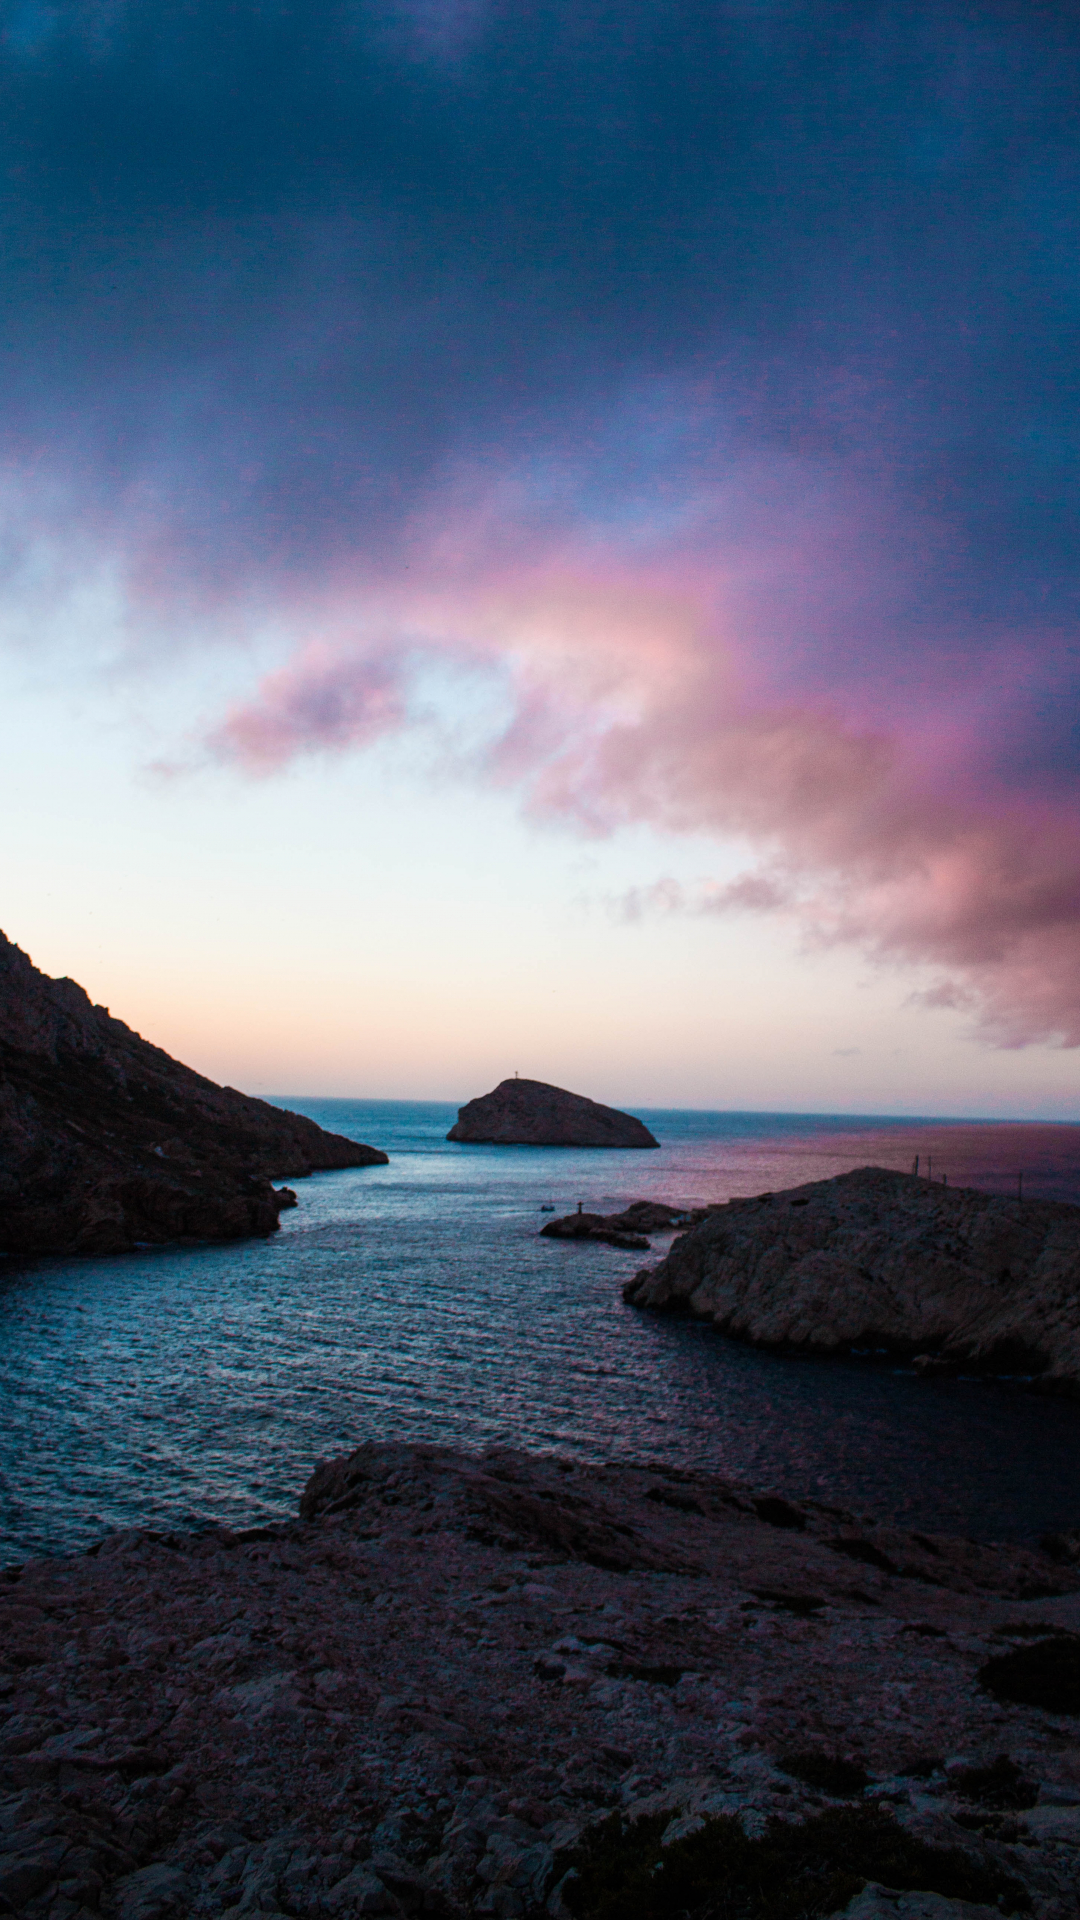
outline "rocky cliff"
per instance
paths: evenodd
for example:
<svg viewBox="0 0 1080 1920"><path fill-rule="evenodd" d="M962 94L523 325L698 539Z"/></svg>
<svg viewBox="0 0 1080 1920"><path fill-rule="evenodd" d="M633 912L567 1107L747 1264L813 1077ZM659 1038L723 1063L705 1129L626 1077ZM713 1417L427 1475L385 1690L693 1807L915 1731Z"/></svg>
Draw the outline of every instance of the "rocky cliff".
<svg viewBox="0 0 1080 1920"><path fill-rule="evenodd" d="M657 1148L659 1143L639 1119L562 1089L530 1079L505 1079L491 1093L471 1101L460 1109L457 1122L447 1135L448 1140L477 1144L628 1148Z"/></svg>
<svg viewBox="0 0 1080 1920"><path fill-rule="evenodd" d="M41 974L22 951L0 934L0 1252L19 1257L50 1253L115 1253L139 1244L189 1239L224 1239L272 1232L292 1193L272 1187L273 1177L304 1176L316 1170L385 1163L385 1153L324 1131L308 1119L216 1085L156 1048L91 1000L75 982Z"/></svg>
<svg viewBox="0 0 1080 1920"><path fill-rule="evenodd" d="M728 1202L675 1242L664 1260L626 1284L624 1296L630 1304L657 1309L685 1309L712 1320L720 1330L756 1344L824 1352L873 1348L913 1357L920 1371L970 1370L1035 1375L1048 1387L1080 1394L1080 1207L1058 1202L1021 1201L940 1185L875 1167L784 1192Z"/></svg>
<svg viewBox="0 0 1080 1920"><path fill-rule="evenodd" d="M893 1890L848 1910L850 1920L993 1920L1020 1907L1035 1920L1076 1920L1080 1816L1080 1584L1077 1567L1025 1547L989 1546L870 1523L830 1507L668 1466L586 1463L503 1448L471 1455L433 1446L368 1445L315 1471L301 1502L302 1522L230 1532L112 1534L86 1555L5 1570L0 1590L0 1911L36 1920L160 1920L286 1913L299 1920L427 1915L428 1920L672 1920L774 1920L833 1911L870 1880ZM653 1845L625 1902L617 1897L628 1861L620 1840ZM666 1885L696 1860L697 1897L669 1898ZM803 1863L798 1885L786 1886L784 1862L794 1847ZM605 1886L597 1886L596 1846L606 1847ZM848 1884L835 1884L838 1845Z"/></svg>

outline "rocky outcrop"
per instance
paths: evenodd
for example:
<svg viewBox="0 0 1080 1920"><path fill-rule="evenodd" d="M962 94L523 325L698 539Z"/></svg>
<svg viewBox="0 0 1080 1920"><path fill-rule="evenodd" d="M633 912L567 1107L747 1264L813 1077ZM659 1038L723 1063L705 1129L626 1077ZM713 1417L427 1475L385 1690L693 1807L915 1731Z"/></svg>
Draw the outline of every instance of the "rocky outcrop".
<svg viewBox="0 0 1080 1920"><path fill-rule="evenodd" d="M308 1119L216 1085L145 1041L68 979L54 980L38 971L24 953L0 934L0 1253L15 1257L68 1253L116 1253L146 1243L268 1234L296 1195L272 1185L273 1178L305 1176L316 1170L386 1163L385 1153L321 1129Z"/></svg>
<svg viewBox="0 0 1080 1920"><path fill-rule="evenodd" d="M709 1830L731 1847L770 1832L810 1855L815 1898L768 1912L820 1914L870 1884L851 1920L977 1920L951 1894L1050 1920L1076 1917L1080 1810L1079 1690L1066 1684L1080 1624L1080 1575L1034 1550L911 1532L697 1472L521 1453L369 1444L319 1467L303 1492L302 1520L236 1532L112 1534L85 1556L32 1562L0 1579L0 1910L35 1920L158 1920L284 1912L300 1920L349 1920L361 1914L592 1920L583 1882L616 1814L629 1838L663 1840L673 1870L680 1836ZM849 1883L834 1902L819 1899L830 1858L814 1851L842 1838ZM703 1899L656 1912L716 1913L708 1884ZM757 1870L773 1871L761 1847L741 1865ZM598 1911L654 1914L637 1900Z"/></svg>
<svg viewBox="0 0 1080 1920"><path fill-rule="evenodd" d="M502 1081L492 1092L469 1102L459 1110L458 1120L447 1136L448 1140L474 1144L520 1145L601 1148L657 1148L659 1143L639 1119L581 1096L544 1083L516 1078Z"/></svg>
<svg viewBox="0 0 1080 1920"><path fill-rule="evenodd" d="M657 1201L636 1201L617 1213L605 1216L582 1210L550 1221L539 1230L543 1237L579 1242L591 1241L631 1250L649 1249L650 1243L646 1235L692 1225L706 1216L707 1209L680 1209Z"/></svg>
<svg viewBox="0 0 1080 1920"><path fill-rule="evenodd" d="M720 1331L765 1346L823 1352L875 1349L910 1357L921 1372L959 1369L1036 1376L1047 1388L1080 1393L1080 1207L1052 1201L1022 1201L940 1185L883 1169L865 1168L829 1180L715 1207L701 1224L676 1240L665 1259L627 1283L623 1296L633 1306L685 1310L712 1320Z"/></svg>

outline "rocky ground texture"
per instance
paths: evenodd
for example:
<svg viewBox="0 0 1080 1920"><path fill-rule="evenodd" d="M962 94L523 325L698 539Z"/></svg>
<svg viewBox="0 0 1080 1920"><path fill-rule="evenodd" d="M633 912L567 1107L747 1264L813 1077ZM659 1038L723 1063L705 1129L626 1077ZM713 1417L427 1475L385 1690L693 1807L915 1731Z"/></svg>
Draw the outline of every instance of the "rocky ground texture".
<svg viewBox="0 0 1080 1920"><path fill-rule="evenodd" d="M514 1078L502 1081L491 1093L472 1100L459 1110L458 1119L446 1137L451 1141L479 1144L655 1149L660 1144L639 1119L560 1088L527 1079Z"/></svg>
<svg viewBox="0 0 1080 1920"><path fill-rule="evenodd" d="M155 1920L221 1914L579 1916L609 1910L593 1898L621 1814L687 1873L698 1850L825 1833L856 1871L854 1920L944 1920L1026 1905L1041 1920L1080 1913L1080 1573L1068 1538L1047 1553L913 1534L671 1468L592 1466L505 1450L470 1457L434 1447L370 1446L318 1468L304 1492L299 1522L247 1533L113 1535L85 1557L31 1562L0 1579L0 1911L46 1920ZM867 1833L897 1835L890 1857L948 1848L953 1879L881 1891L863 1858ZM964 1906L948 1890L969 1885L1007 1891ZM641 1885L657 1914L654 1865Z"/></svg>
<svg viewBox="0 0 1080 1920"><path fill-rule="evenodd" d="M710 1208L702 1222L676 1240L662 1262L626 1283L623 1296L633 1305L658 1310L684 1310L710 1319L723 1332L762 1346L824 1352L876 1349L912 1357L916 1368L927 1373L959 1370L1031 1376L1045 1389L1080 1394L1080 1207L1053 1201L1010 1199L872 1167L831 1179Z"/></svg>
<svg viewBox="0 0 1080 1920"><path fill-rule="evenodd" d="M227 1239L273 1232L282 1208L296 1202L291 1190L273 1188L272 1179L304 1176L316 1170L385 1163L385 1153L322 1130L313 1122L209 1081L156 1048L91 1000L74 981L44 976L20 949L0 934L0 1256L122 1252L140 1244L193 1239Z"/></svg>

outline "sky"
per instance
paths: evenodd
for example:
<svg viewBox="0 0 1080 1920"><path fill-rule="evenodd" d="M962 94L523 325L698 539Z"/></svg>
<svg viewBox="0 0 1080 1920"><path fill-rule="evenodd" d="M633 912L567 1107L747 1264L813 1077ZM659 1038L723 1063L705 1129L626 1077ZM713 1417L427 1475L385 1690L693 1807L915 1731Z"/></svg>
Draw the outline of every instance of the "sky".
<svg viewBox="0 0 1080 1920"><path fill-rule="evenodd" d="M467 1099L515 1070L625 1105L1080 1118L1080 825L1078 795L1080 14L1064 4L890 0L574 0L233 0L0 0L3 306L0 321L0 926L34 957L199 1069L252 1091Z"/></svg>

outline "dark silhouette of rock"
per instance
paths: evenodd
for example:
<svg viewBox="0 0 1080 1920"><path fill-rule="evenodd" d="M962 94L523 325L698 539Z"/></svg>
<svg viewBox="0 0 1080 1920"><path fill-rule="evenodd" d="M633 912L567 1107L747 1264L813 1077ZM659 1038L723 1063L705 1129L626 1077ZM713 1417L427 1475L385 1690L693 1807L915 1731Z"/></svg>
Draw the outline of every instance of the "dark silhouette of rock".
<svg viewBox="0 0 1080 1920"><path fill-rule="evenodd" d="M0 932L0 1253L18 1257L65 1253L117 1253L141 1244L181 1240L236 1238L273 1232L281 1210L297 1203L290 1188L273 1189L272 1178L386 1162L385 1153L321 1129L311 1120L214 1084L146 1041L89 999L75 981L48 978Z"/></svg>
<svg viewBox="0 0 1080 1920"><path fill-rule="evenodd" d="M941 1185L884 1169L865 1168L786 1192L730 1201L675 1241L665 1259L627 1284L623 1296L634 1306L683 1309L711 1319L720 1330L756 1344L824 1352L874 1349L909 1356L920 1373L955 1370L1036 1376L1044 1388L1080 1394L1080 1207L1057 1201L1021 1200Z"/></svg>
<svg viewBox="0 0 1080 1920"><path fill-rule="evenodd" d="M604 1216L582 1210L553 1220L540 1229L541 1236L576 1241L588 1240L627 1249L647 1249L650 1243L645 1236L649 1233L669 1231L676 1227L694 1224L705 1217L706 1209L680 1209L656 1201L636 1201L617 1214Z"/></svg>
<svg viewBox="0 0 1080 1920"><path fill-rule="evenodd" d="M631 1250L648 1250L651 1243L642 1232L612 1225L608 1217L582 1211L553 1222L541 1229L542 1236L580 1242L588 1241Z"/></svg>
<svg viewBox="0 0 1080 1920"><path fill-rule="evenodd" d="M657 1148L659 1143L639 1119L565 1090L537 1081L516 1078L504 1080L488 1095L472 1100L460 1109L457 1122L447 1135L448 1140L476 1144L627 1148Z"/></svg>

